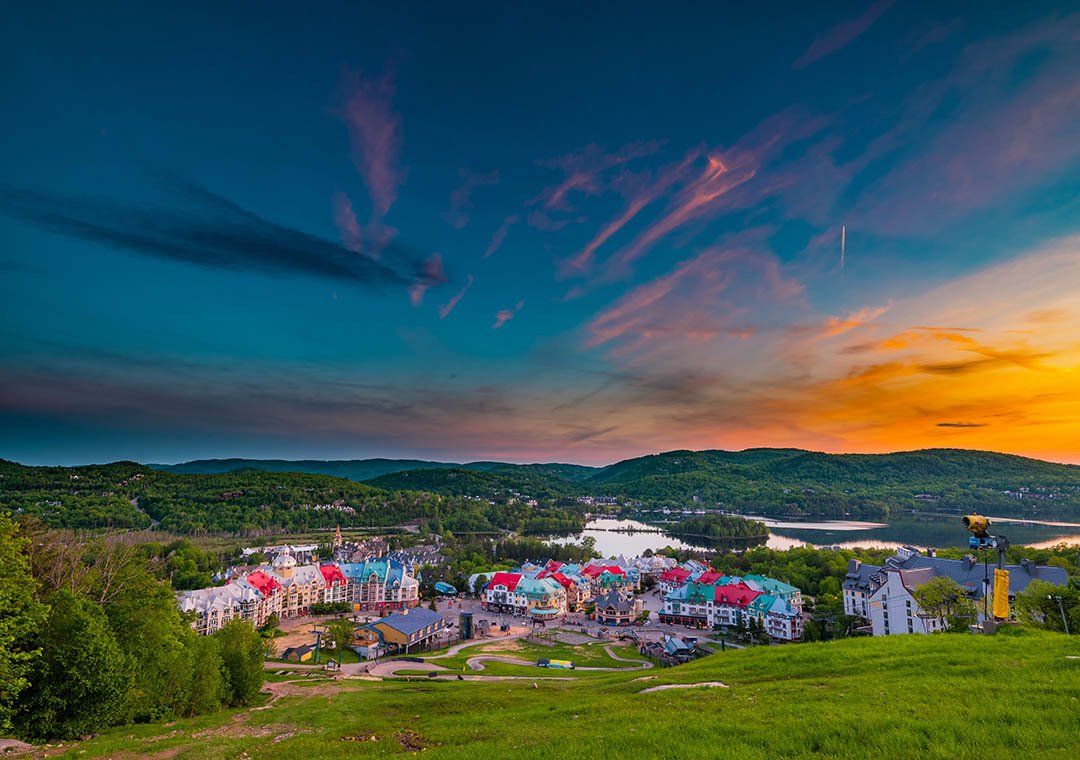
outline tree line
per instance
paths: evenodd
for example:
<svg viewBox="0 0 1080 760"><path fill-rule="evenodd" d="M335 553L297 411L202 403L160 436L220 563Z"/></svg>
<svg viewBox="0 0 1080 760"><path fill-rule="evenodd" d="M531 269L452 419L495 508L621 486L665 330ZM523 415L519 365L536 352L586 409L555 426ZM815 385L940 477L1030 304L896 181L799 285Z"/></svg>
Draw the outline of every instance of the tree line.
<svg viewBox="0 0 1080 760"><path fill-rule="evenodd" d="M0 734L11 733L30 741L77 738L116 725L170 720L210 712L225 706L244 706L257 701L264 678L265 641L248 622L234 620L213 636L199 637L177 607L172 589L162 572L168 563L129 536L121 535L77 541L73 534L55 531L41 524L0 514Z"/></svg>

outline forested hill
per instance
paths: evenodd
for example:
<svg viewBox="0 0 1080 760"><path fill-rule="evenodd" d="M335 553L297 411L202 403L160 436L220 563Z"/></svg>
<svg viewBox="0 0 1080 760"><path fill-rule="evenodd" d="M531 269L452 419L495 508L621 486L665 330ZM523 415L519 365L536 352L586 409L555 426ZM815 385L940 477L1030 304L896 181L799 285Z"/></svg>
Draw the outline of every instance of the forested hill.
<svg viewBox="0 0 1080 760"><path fill-rule="evenodd" d="M658 505L675 505L696 498L698 503L769 514L782 514L883 516L896 509L943 510L993 509L997 514L1055 513L1076 514L1080 511L1080 467L991 452L951 449L933 449L877 455L855 454L828 454L792 449L752 449L743 451L677 451L631 459L605 467L580 485L594 493L615 495Z"/></svg>
<svg viewBox="0 0 1080 760"><path fill-rule="evenodd" d="M349 477L389 491L403 489L497 499L516 494L539 499L571 499L590 496L610 497L644 506L682 507L694 504L771 514L883 516L896 509L943 510L994 508L998 514L1080 513L1080 467L997 453L954 449L933 449L877 455L855 454L827 454L796 449L750 449L742 451L675 451L625 460L602 468L562 464L514 464L494 462L442 463L411 460L374 460L285 462L276 460L211 460L172 466L173 471L218 471L243 468L313 472Z"/></svg>
<svg viewBox="0 0 1080 760"><path fill-rule="evenodd" d="M356 481L364 481L391 473L409 470L433 469L461 467L463 465L422 460L380 458L356 460L292 460L228 458L196 460L173 465L159 464L148 464L151 468L179 474L219 474L245 470L253 470L283 473L291 472L328 475Z"/></svg>
<svg viewBox="0 0 1080 760"><path fill-rule="evenodd" d="M586 511L659 508L724 509L763 515L882 518L899 511L950 512L981 510L1000 516L1080 517L1080 467L986 452L940 449L880 455L834 455L787 449L759 449L743 451L677 451L631 459L598 469L574 465L483 462L459 465L408 460L307 461L211 460L176 467L216 468L211 474L174 473L130 462L72 468L28 467L0 460L0 509L35 516L55 527L95 528L100 527L141 528L153 525L182 533L296 530L342 526L389 526L412 520L425 520L432 529L458 532L523 531L541 533L578 528Z"/></svg>
<svg viewBox="0 0 1080 760"><path fill-rule="evenodd" d="M575 482L588 478L600 469L581 465L553 463L521 465L490 461L481 461L464 464L423 460L378 458L355 460L275 460L229 458L195 460L177 464L147 464L151 468L179 474L219 474L248 469L271 472L291 472L328 475L362 482L390 474L408 471L457 469L501 474L521 472Z"/></svg>

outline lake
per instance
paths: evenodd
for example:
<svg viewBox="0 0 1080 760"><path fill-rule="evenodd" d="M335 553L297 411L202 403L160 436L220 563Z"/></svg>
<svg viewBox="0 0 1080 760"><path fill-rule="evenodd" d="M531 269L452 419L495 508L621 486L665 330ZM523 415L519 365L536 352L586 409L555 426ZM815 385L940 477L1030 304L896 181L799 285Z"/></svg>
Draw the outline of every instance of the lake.
<svg viewBox="0 0 1080 760"><path fill-rule="evenodd" d="M770 534L765 546L776 549L786 549L798 546L857 548L898 548L905 545L920 547L962 547L967 545L968 533L962 528L958 516L946 517L903 517L881 522L838 520L803 521L755 517L769 526ZM581 533L547 539L555 543L576 543L586 536L593 537L598 552L606 557L621 554L628 556L640 555L647 549L657 550L666 546L683 549L714 548L720 544L703 539L678 538L665 533L656 533L657 527L634 519L597 518L588 522ZM1062 543L1080 546L1080 523L1053 521L1035 522L993 517L996 532L1006 535L1013 544L1047 547Z"/></svg>

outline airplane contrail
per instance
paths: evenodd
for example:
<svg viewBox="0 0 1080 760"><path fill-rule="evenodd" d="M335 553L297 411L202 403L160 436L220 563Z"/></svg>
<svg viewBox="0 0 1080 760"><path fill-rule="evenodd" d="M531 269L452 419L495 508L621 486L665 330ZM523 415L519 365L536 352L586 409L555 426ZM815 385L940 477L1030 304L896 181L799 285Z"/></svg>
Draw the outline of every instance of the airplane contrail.
<svg viewBox="0 0 1080 760"><path fill-rule="evenodd" d="M846 225L842 225L841 236L841 250L840 265L841 271L844 267L845 262L846 242Z"/></svg>

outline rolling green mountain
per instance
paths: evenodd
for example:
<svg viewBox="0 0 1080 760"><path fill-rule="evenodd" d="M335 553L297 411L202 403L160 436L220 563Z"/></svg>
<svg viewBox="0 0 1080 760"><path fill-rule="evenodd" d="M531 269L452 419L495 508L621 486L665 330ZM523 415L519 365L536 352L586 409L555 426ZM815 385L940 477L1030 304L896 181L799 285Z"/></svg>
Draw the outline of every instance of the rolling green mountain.
<svg viewBox="0 0 1080 760"><path fill-rule="evenodd" d="M877 455L847 454L834 455L791 449L754 449L743 451L676 451L630 459L600 469L566 464L516 464L485 462L457 465L416 460L289 461L275 460L206 460L158 469L129 462L73 468L27 467L0 460L0 508L37 516L56 527L90 528L101 527L140 528L155 524L182 533L307 529L336 526L384 526L422 518L438 529L485 532L502 529L541 532L575 528L586 510L621 510L624 506L598 507L585 497L607 497L632 509L723 509L770 516L798 516L883 518L897 511L952 512L983 510L1003 516L1080 517L1080 467L988 452L944 449Z"/></svg>
<svg viewBox="0 0 1080 760"><path fill-rule="evenodd" d="M521 465L490 461L481 461L464 464L423 460L378 458L357 460L272 460L229 458L195 460L177 464L147 464L150 468L180 474L218 474L243 470L253 470L273 472L292 472L329 475L362 482L390 474L407 471L464 469L482 472L503 473L523 472L575 482L585 480L599 469L582 465L553 463Z"/></svg>
<svg viewBox="0 0 1080 760"><path fill-rule="evenodd" d="M179 474L218 474L243 470L254 470L285 473L292 472L328 475L356 481L364 481L387 474L407 470L418 470L432 468L454 468L462 465L421 460L380 458L357 460L269 460L230 458L196 460L173 465L149 464L151 468Z"/></svg>

